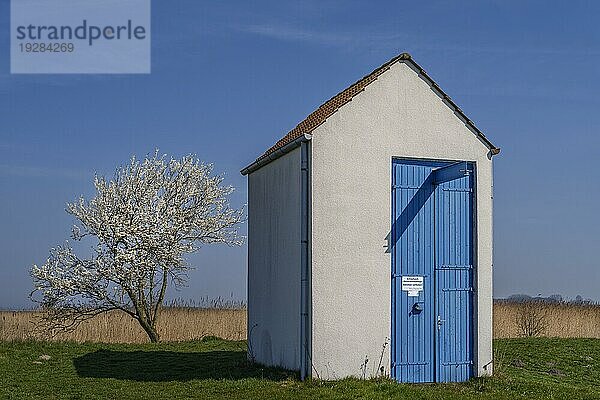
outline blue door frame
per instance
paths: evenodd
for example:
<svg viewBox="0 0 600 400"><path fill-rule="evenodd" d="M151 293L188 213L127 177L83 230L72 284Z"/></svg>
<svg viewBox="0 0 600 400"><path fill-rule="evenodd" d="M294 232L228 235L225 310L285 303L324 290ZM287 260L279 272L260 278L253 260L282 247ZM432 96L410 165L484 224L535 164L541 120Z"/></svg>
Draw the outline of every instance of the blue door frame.
<svg viewBox="0 0 600 400"><path fill-rule="evenodd" d="M391 371L394 378L402 382L447 382L468 380L473 374L473 225L474 163L396 159L392 159L392 270Z"/></svg>

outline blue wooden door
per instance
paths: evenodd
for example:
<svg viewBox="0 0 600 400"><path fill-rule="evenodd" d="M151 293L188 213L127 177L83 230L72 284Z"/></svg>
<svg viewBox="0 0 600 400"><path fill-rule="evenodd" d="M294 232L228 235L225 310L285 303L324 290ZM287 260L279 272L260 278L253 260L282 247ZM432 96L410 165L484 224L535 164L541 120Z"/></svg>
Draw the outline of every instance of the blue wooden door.
<svg viewBox="0 0 600 400"><path fill-rule="evenodd" d="M445 162L414 160L392 160L392 228L390 233L392 260L392 305L391 366L392 376L402 382L427 382L469 379L471 369L463 373L469 365L456 363L471 357L471 353L461 353L472 348L462 344L463 339L470 343L472 334L470 330L470 294L462 296L463 270L457 268L472 263L466 254L471 252L471 228L464 218L472 221L470 206L472 192L457 190L457 184L460 188L469 186L472 178L466 177L455 181L436 182L436 171L441 171L450 164ZM453 250L446 255L437 256L447 246L453 246ZM468 328L461 330L465 321L469 324ZM471 269L467 273L471 282ZM460 337L452 337L456 334L465 335ZM469 304L461 304L464 299Z"/></svg>
<svg viewBox="0 0 600 400"><path fill-rule="evenodd" d="M392 375L401 382L433 382L435 368L434 361L434 333L432 329L434 322L434 256L434 206L433 195L434 189L431 174L436 165L406 161L393 163L393 218L391 234L392 248L392 330L391 344L392 358ZM402 277L421 279L424 287L415 294L402 289Z"/></svg>
<svg viewBox="0 0 600 400"><path fill-rule="evenodd" d="M473 281L472 229L473 225L473 174L438 184L434 193L436 230L435 241L436 331L436 382L458 382L468 380L472 375L473 353L472 349Z"/></svg>

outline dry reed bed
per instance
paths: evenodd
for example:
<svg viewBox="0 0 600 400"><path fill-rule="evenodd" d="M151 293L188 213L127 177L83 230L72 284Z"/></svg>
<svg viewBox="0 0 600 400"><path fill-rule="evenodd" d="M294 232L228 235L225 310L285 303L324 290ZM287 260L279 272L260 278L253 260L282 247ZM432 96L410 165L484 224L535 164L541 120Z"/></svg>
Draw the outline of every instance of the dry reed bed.
<svg viewBox="0 0 600 400"><path fill-rule="evenodd" d="M545 321L545 329L541 336L569 338L600 338L600 305L596 304L550 303L539 304L540 312ZM494 338L512 338L521 336L517 322L517 314L521 305L517 303L499 301L494 303L493 326L493 330Z"/></svg>
<svg viewBox="0 0 600 400"><path fill-rule="evenodd" d="M182 341L199 339L205 336L216 336L227 339L236 340L246 339L246 309L230 309L173 307L165 309L159 323L159 332L163 341ZM546 319L546 329L543 336L572 338L600 338L600 305L593 305L561 303L557 304L542 304L541 307ZM73 332L55 337L53 340L70 340L78 342L143 343L148 341L145 334L135 321L125 314L118 312L112 312L97 317L83 324ZM0 341L41 339L33 333L33 321L40 312L28 311L0 311ZM494 338L509 338L521 336L516 320L520 304L499 301L494 304L493 328Z"/></svg>
<svg viewBox="0 0 600 400"><path fill-rule="evenodd" d="M161 341L184 341L198 339L207 336L215 336L232 340L241 340L246 338L246 309L205 309L176 307L178 308L165 308L158 322ZM100 315L82 324L73 332L59 335L49 340L61 341L66 340L80 342L137 343L149 342L147 336L136 321L124 313L115 311ZM0 341L47 339L38 335L34 332L34 322L41 313L33 311L0 311Z"/></svg>

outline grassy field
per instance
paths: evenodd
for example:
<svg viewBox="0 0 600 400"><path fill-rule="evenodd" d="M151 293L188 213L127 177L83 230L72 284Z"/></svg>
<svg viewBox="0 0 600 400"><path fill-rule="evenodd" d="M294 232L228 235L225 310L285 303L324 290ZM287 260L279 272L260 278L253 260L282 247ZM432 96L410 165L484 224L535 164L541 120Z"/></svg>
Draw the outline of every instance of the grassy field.
<svg viewBox="0 0 600 400"><path fill-rule="evenodd" d="M382 399L600 399L600 339L512 339L495 341L498 374L494 378L477 379L461 384L436 384L418 385L400 384L387 380L368 380L348 379L334 382L318 381L299 382L295 374L286 371L250 365L246 362L245 342L206 338L201 341L179 343L143 344L88 344L33 342L0 343L0 398L13 399L137 399L174 398L225 399L308 398L341 399L351 398Z"/></svg>

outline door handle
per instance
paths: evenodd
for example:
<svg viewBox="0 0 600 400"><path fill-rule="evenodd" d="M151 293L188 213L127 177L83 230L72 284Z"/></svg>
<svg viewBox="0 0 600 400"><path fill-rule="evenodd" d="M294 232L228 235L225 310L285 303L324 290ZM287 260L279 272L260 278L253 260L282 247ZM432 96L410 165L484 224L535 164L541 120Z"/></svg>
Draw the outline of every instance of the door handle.
<svg viewBox="0 0 600 400"><path fill-rule="evenodd" d="M441 319L441 316L438 315L437 320L437 324L438 330L440 329L442 324L447 321L445 319Z"/></svg>

